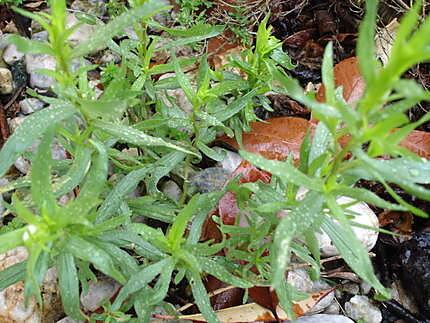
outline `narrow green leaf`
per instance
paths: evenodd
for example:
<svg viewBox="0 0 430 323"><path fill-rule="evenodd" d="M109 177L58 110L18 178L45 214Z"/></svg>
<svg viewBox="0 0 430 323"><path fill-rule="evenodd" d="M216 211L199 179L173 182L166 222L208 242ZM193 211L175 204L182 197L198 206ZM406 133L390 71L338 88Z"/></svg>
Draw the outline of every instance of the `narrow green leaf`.
<svg viewBox="0 0 430 323"><path fill-rule="evenodd" d="M340 224L336 224L331 218L324 217L321 228L330 238L348 265L363 279L367 282L379 292L389 298L391 294L379 281L375 275L373 269L369 256L365 248L357 238L352 230L347 218L344 214L342 209L336 202L334 198L329 198L327 201L330 209L336 217Z"/></svg>
<svg viewBox="0 0 430 323"><path fill-rule="evenodd" d="M333 67L333 46L332 42L329 42L325 49L322 67L322 78L324 86L325 92L325 99L328 104L333 106L335 102L335 85Z"/></svg>
<svg viewBox="0 0 430 323"><path fill-rule="evenodd" d="M305 198L284 217L282 219L275 230L274 240L271 252L271 260L273 276L272 285L275 289L281 288L283 279L290 258L291 244L293 238L307 231L313 224L316 221L322 217L322 209L324 200L324 196L317 192L311 191L306 194Z"/></svg>
<svg viewBox="0 0 430 323"><path fill-rule="evenodd" d="M20 229L2 234L1 236L0 234L0 254L2 254L16 247L23 245L23 234L27 231L27 227L25 227Z"/></svg>
<svg viewBox="0 0 430 323"><path fill-rule="evenodd" d="M186 149L168 142L160 138L150 136L134 128L129 126L116 124L102 121L98 120L99 121L94 121L94 126L99 129L113 136L119 141L126 142L138 146L159 146L169 148L176 150L181 151L188 154L196 155L197 154Z"/></svg>
<svg viewBox="0 0 430 323"><path fill-rule="evenodd" d="M216 315L211 306L210 300L207 293L204 285L199 274L190 271L188 274L195 303L205 318L208 323L220 323Z"/></svg>
<svg viewBox="0 0 430 323"><path fill-rule="evenodd" d="M366 13L364 18L360 26L359 31L359 36L357 44L357 54L359 61L360 69L363 76L367 84L370 84L374 77L377 70L377 66L375 56L375 44L374 40L375 38L376 24L378 1L368 0L366 3Z"/></svg>
<svg viewBox="0 0 430 323"><path fill-rule="evenodd" d="M1 292L6 288L16 283L25 279L26 269L26 261L22 261L22 262L17 263L6 268L1 271L0 272L0 292Z"/></svg>
<svg viewBox="0 0 430 323"><path fill-rule="evenodd" d="M206 257L199 257L198 259L200 263L202 270L207 273L211 275L228 284L242 288L249 288L253 286L253 284L243 279L236 276L231 273L222 265L214 259Z"/></svg>
<svg viewBox="0 0 430 323"><path fill-rule="evenodd" d="M75 264L74 257L70 253L62 252L58 255L57 262L57 267L59 278L59 288L63 306L63 308L66 314L74 319L79 320L86 319L80 309L79 287L79 283L76 265Z"/></svg>
<svg viewBox="0 0 430 323"><path fill-rule="evenodd" d="M88 240L85 239L78 236L71 236L67 241L65 245L65 249L76 257L83 260L91 263L99 270L108 276L113 278L121 283L125 283L125 278L121 272L117 269L112 258L103 250L96 246Z"/></svg>
<svg viewBox="0 0 430 323"><path fill-rule="evenodd" d="M14 44L20 52L24 53L41 54L46 54L51 56L55 56L55 53L48 43L38 41L30 40L26 38L19 36L15 34L10 34L7 39L8 42Z"/></svg>
<svg viewBox="0 0 430 323"><path fill-rule="evenodd" d="M104 46L110 39L119 34L128 26L140 21L144 21L161 11L170 8L162 2L157 0L148 0L141 6L137 8L126 11L121 15L115 18L107 24L96 29L89 40L82 43L75 48L72 53L72 58L81 57L94 51Z"/></svg>
<svg viewBox="0 0 430 323"><path fill-rule="evenodd" d="M200 206L199 203L200 201L198 193L192 197L192 198L176 217L174 222L168 233L167 238L172 247L173 250L176 250L184 239L183 236L185 232L188 223Z"/></svg>
<svg viewBox="0 0 430 323"><path fill-rule="evenodd" d="M120 181L110 192L97 212L97 216L96 223L100 223L108 219L112 216L117 212L124 197L134 189L136 188L139 182L143 180L150 170L150 167L145 167L138 170L133 171L123 178Z"/></svg>
<svg viewBox="0 0 430 323"><path fill-rule="evenodd" d="M91 162L91 149L88 148L80 144L76 149L74 161L65 175L61 177L54 183L53 188L55 196L58 197L66 194L72 190L81 183L85 176L90 166Z"/></svg>
<svg viewBox="0 0 430 323"><path fill-rule="evenodd" d="M379 197L379 196L368 190L360 188L354 188L343 186L342 187L334 191L333 190L333 194L347 196L358 200L363 201L377 207L382 208L401 211L406 211L407 209L406 207L396 204L391 203Z"/></svg>
<svg viewBox="0 0 430 323"><path fill-rule="evenodd" d="M49 129L49 127L60 122L61 121L70 117L77 111L68 103L62 103L64 104L49 107L36 112L25 118L25 119L8 140L0 151L0 177L4 176L9 168L24 151L28 148Z"/></svg>
<svg viewBox="0 0 430 323"><path fill-rule="evenodd" d="M55 215L56 200L51 189L51 167L52 159L51 146L54 136L54 128L50 127L42 138L37 151L32 161L31 186L31 190L32 198L43 214L52 217Z"/></svg>
<svg viewBox="0 0 430 323"><path fill-rule="evenodd" d="M123 302L132 294L144 288L167 266L171 260L171 258L166 258L158 262L147 266L132 276L123 287L120 291L113 304L111 308L113 310L118 310Z"/></svg>
<svg viewBox="0 0 430 323"><path fill-rule="evenodd" d="M311 178L299 171L294 166L287 162L283 162L271 160L268 160L261 156L241 150L240 155L254 165L278 177L285 183L292 183L296 185L301 186L317 191L322 191L322 184L319 180Z"/></svg>

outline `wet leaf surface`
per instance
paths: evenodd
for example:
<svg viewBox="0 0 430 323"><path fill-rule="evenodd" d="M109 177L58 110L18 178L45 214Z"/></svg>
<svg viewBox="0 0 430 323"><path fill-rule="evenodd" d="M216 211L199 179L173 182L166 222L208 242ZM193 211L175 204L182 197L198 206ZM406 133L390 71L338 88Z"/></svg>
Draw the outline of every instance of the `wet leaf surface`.
<svg viewBox="0 0 430 323"><path fill-rule="evenodd" d="M309 121L301 118L291 117L272 118L264 122L254 122L251 126L251 132L243 134L243 145L245 150L254 153L259 153L266 158L281 160L286 158L289 154L293 155L294 160L298 161L299 157L301 143L310 125ZM239 146L234 138L230 138L222 136L218 140L239 150Z"/></svg>
<svg viewBox="0 0 430 323"><path fill-rule="evenodd" d="M352 57L339 62L334 68L335 83L336 87L343 86L343 95L346 102L354 106L364 93L365 87L364 79L363 79L359 70L357 57ZM320 103L325 101L325 89L322 84L317 94L317 99Z"/></svg>

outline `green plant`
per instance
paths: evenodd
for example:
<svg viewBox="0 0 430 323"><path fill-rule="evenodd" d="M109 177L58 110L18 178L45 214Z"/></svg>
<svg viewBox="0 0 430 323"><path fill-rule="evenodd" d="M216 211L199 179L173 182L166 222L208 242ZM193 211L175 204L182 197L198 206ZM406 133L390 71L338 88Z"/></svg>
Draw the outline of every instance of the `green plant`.
<svg viewBox="0 0 430 323"><path fill-rule="evenodd" d="M320 121L312 140L308 138L303 142L299 169L294 167L291 160L281 161L271 161L242 150L241 155L255 165L271 173L279 185L271 188L248 184L248 189L255 193L253 198L258 200L258 195L270 190L272 194L265 194L267 206L254 207L254 211L264 210L260 217L251 221L261 225L258 220L276 224L272 234L273 244L265 244L270 251L270 258L265 260L270 266L268 281L275 289L282 305L292 316L290 291L284 278L291 252L297 253L297 238L304 237L309 251L304 255L311 254L318 261L320 252L315 246L314 232L322 230L328 234L348 265L363 279L373 286L384 297L390 297L389 291L383 287L374 274L368 255L350 229L355 225L349 218L345 209L348 205L338 205L337 198L342 195L380 207L396 210L407 210L419 216L429 216L421 210L406 202L390 187L389 183L396 184L412 195L426 200L430 199L430 191L422 185L429 183L428 171L430 163L399 146L399 142L414 129L430 119L429 113L416 122L411 123L404 113L418 102L430 99L430 94L414 81L400 78L406 71L416 64L430 59L429 43L427 35L430 30L430 18L419 23L419 11L423 1L417 1L412 9L401 22L388 64L384 68L378 64L375 57L374 39L376 20L377 2L367 1L367 13L361 26L357 50L361 70L366 82L366 90L356 109L345 102L342 95L342 89L334 87L332 48L331 43L326 47L322 72L327 103L319 103L304 94L298 83L281 70L271 68L278 92L286 94L310 108ZM369 190L353 187L361 179L377 181L382 183L395 202L385 201ZM265 221L267 209L270 214L283 209L290 209L289 215L278 221L272 217ZM296 193L299 188L306 188L309 192L303 197L297 198ZM350 137L343 147L338 140L346 136Z"/></svg>
<svg viewBox="0 0 430 323"><path fill-rule="evenodd" d="M430 94L412 81L401 79L402 73L415 64L430 59L428 38L430 18L418 25L419 1L403 20L388 65L381 68L372 57L377 3L367 1L367 14L360 31L358 54L367 86L366 91L356 110L344 102L341 89L334 88L332 61L332 46L328 45L324 56L323 74L327 103L316 103L285 71L293 66L267 25L267 18L259 25L255 47L232 59L229 65L219 70L211 69L204 54L200 59L175 56L174 47L195 43L220 34L224 27L202 24L186 29L165 28L149 18L164 8L158 0L130 1L130 8L97 31L90 41L71 49L67 39L76 27L66 28L66 1L51 1L51 13L33 14L17 9L19 13L39 22L49 32L49 43L40 43L14 36L10 38L22 52L42 53L54 56L58 63L55 71L44 71L56 79L55 98L38 96L52 106L28 116L0 151L0 176L4 175L19 156L26 155L32 162L31 174L0 188L0 193L15 191L8 211L16 217L9 231L0 235L0 254L23 244L29 251L29 259L0 272L0 290L20 280L25 280L25 296L35 295L41 303L40 286L47 268L57 267L64 311L75 319L88 319L79 309L79 291L87 289L88 281L95 279L92 267L124 285L113 304L105 304L105 313L91 316L92 320L120 321L129 320L132 307L139 321L148 321L154 308L164 300L170 285L186 279L190 284L197 305L208 321L217 322L202 280L207 273L227 283L244 288L255 286L273 286L284 309L292 318L291 301L304 297L285 282L285 275L291 252L311 266L315 278L319 277L320 257L314 233L321 230L328 234L349 266L385 298L390 294L377 280L366 251L351 231L353 225L344 206L337 203L337 196L346 196L384 208L410 211L420 216L427 215L400 198L387 183L393 183L419 198L430 199L429 191L421 185L430 183L428 163L397 145L410 131L429 119L429 114L412 124L403 113L417 102L430 99ZM254 108L260 106L271 109L265 94L269 91L286 94L311 108L320 122L312 139L309 134L303 142L299 167L294 166L291 157L284 161L273 161L242 151L243 157L273 174L270 185L259 182L238 185L235 179L223 191L193 196L187 188L187 176L204 155L219 161L223 156L209 146L218 132L239 138L255 119ZM249 226L227 225L215 217L223 236L221 242L200 241L202 228L207 216L227 190L235 192ZM73 72L70 62L106 45L123 59L120 66L110 65L104 69L104 92L99 98L89 84L87 72L96 66L84 66ZM183 194L178 203L164 196L157 188L161 178L171 175L183 185ZM354 186L359 179L381 181L396 202L385 201L371 192ZM72 156L66 162L54 162L50 154L53 141L61 143ZM191 111L183 111L168 93L173 89L182 89L191 106ZM116 43L111 39L131 23L138 40L129 39ZM163 230L135 221L136 217L142 216L164 222ZM151 64L151 58L163 51L170 52L170 60L163 64ZM173 38L163 45L161 37L149 34L148 26L162 30ZM193 78L183 70L198 61L199 66ZM63 206L57 201L62 195L74 193L75 197ZM128 195L138 186L145 188L142 196L135 197ZM339 139L346 135L351 136L346 146L340 146ZM154 76L171 72L176 74L160 80ZM288 217L277 217L280 210L289 210ZM36 142L38 146L34 153L26 150ZM296 194L300 188L307 188L307 194ZM132 155L120 143L135 151ZM394 157L384 161L381 156ZM217 255L223 249L225 256Z"/></svg>
<svg viewBox="0 0 430 323"><path fill-rule="evenodd" d="M22 4L22 0L0 0L0 5L6 5L13 6L17 6Z"/></svg>
<svg viewBox="0 0 430 323"><path fill-rule="evenodd" d="M178 22L183 26L190 27L196 24L201 24L206 22L205 18L206 10L213 6L213 2L209 0L176 0L176 2L179 6Z"/></svg>

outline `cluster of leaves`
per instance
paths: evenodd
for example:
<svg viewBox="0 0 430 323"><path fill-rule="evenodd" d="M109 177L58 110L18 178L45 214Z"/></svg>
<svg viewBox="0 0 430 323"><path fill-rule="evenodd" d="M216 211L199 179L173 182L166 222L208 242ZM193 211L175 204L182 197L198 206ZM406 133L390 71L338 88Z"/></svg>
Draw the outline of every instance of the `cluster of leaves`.
<svg viewBox="0 0 430 323"><path fill-rule="evenodd" d="M0 151L0 176L4 176L18 157L24 154L31 159L31 174L1 188L0 192L15 191L7 210L26 225L0 235L0 254L18 246L25 246L29 252L29 259L0 272L0 290L20 280L25 280L25 296L35 296L41 303L40 285L48 268L55 266L59 274L59 284L65 313L76 319L86 319L80 308L79 291L88 287L88 281L95 279L92 267L123 284L123 288L108 309L109 313L123 317L133 307L139 321L148 321L155 306L163 302L172 283L177 284L185 279L189 282L197 305L208 321L216 322L202 278L206 273L237 287L272 286L289 317L294 317L290 302L302 296L286 283L285 274L291 252L312 266L315 278L319 276L320 256L314 232L322 230L328 234L350 267L386 298L390 294L375 277L367 252L352 232L353 223L343 205L337 204L337 197L342 195L380 207L398 210L407 210L424 217L423 212L404 201L388 185L393 182L415 196L429 200L429 191L421 185L430 183L428 163L397 144L412 130L429 119L428 114L414 124L409 122L404 112L418 102L430 99L430 94L413 81L401 79L402 74L413 65L430 58L428 38L430 18L418 25L420 0L402 21L388 66L382 67L372 58L377 3L368 0L367 14L360 31L358 54L367 86L364 96L355 109L344 101L341 90L334 87L331 44L326 48L323 69L326 103L315 102L285 71L293 66L264 20L259 27L255 46L232 59L229 65L219 70L212 70L205 58L176 57L173 48L195 43L220 34L224 27L202 24L186 29L167 28L154 22L151 17L167 8L157 0L130 0L130 9L98 29L89 41L72 48L66 40L78 26L66 27L66 3L62 0L50 1L50 13L35 14L16 9L18 13L37 21L49 33L49 42L43 43L14 36L9 38L21 51L51 55L57 59L56 71L43 71L55 79L55 98L38 96L51 106L27 117ZM303 141L299 166L295 168L292 158L282 161L269 160L242 150L242 157L274 175L270 184L260 182L238 185L234 180L225 190L234 191L249 225L226 224L214 216L225 238L221 241L200 241L203 224L225 191L191 196L187 188L187 176L204 155L214 160L222 160L223 154L209 147L217 134L224 133L240 141L242 131L250 130L250 123L257 120L253 110L258 106L271 109L265 94L269 91L286 94L311 108L320 122L313 136L309 133ZM72 71L71 62L106 46L121 57L121 65L105 68L104 93L98 98L86 75L97 66L86 65ZM183 195L177 203L158 191L158 183L165 176L175 177L183 186ZM396 203L383 200L371 192L353 186L360 179L381 181ZM61 164L51 159L51 145L60 142L72 157ZM181 88L191 106L191 111L184 111L168 94L170 89ZM138 39L111 40L129 25L133 26ZM164 222L163 231L135 220L138 215ZM160 36L148 34L149 26L167 33L174 39L165 44ZM163 64L152 64L151 57L167 51L171 59ZM195 63L200 65L194 79L182 71ZM140 197L130 197L131 193L142 182L145 191ZM77 196L64 205L59 204L59 197L73 193ZM124 145L137 151L136 155L128 154L121 149ZM338 143L347 134L350 138L344 147ZM289 210L287 217L277 217L279 210ZM38 146L34 154L27 151L35 142ZM175 76L162 78L156 76L172 72ZM307 194L297 194L300 188L307 188Z"/></svg>
<svg viewBox="0 0 430 323"><path fill-rule="evenodd" d="M225 2L219 2L211 0L176 0L178 7L177 21L182 25L186 27L191 27L197 24L207 23L211 20L220 20L225 21L228 28L233 34L235 38L244 44L249 45L251 40L250 28L252 23L248 18L248 8L246 7L246 3L240 3L240 1L231 3ZM216 13L213 12L208 14L209 9L215 9ZM211 17L211 15L220 15L220 17Z"/></svg>

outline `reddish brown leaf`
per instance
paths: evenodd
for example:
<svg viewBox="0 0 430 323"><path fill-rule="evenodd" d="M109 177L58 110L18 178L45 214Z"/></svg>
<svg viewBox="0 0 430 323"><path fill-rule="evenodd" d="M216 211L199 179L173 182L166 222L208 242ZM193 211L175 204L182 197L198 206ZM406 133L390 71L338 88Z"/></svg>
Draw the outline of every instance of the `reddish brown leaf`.
<svg viewBox="0 0 430 323"><path fill-rule="evenodd" d="M362 77L359 69L358 60L356 57L351 57L344 60L339 63L334 67L334 71L335 83L336 87L343 86L343 95L346 102L354 106L364 93L365 87L364 79ZM316 97L319 102L325 102L325 90L324 86L321 86L318 92Z"/></svg>
<svg viewBox="0 0 430 323"><path fill-rule="evenodd" d="M216 223L212 219L212 215L215 214L219 215L224 224L231 225L235 223L239 211L235 194L231 192L227 192L220 200L217 210L208 217L203 227L202 234L202 240L213 240L218 242L222 240L222 236ZM243 161L232 174L232 178L240 176L239 183L255 182L260 180L266 183L270 183L271 176L270 174L257 168L246 161Z"/></svg>
<svg viewBox="0 0 430 323"><path fill-rule="evenodd" d="M213 296L210 298L212 307L215 310L220 310L222 309L240 305L242 304L243 298L244 290L240 288L231 288ZM207 276L205 283L206 290L210 293L220 289L228 286L227 284L212 276Z"/></svg>
<svg viewBox="0 0 430 323"><path fill-rule="evenodd" d="M378 219L381 227L385 227L388 226L393 227L400 233L406 235L412 233L412 227L414 219L413 215L408 212L403 212L387 210L378 215Z"/></svg>
<svg viewBox="0 0 430 323"><path fill-rule="evenodd" d="M267 158L280 160L284 159L291 153L296 161L299 159L300 151L300 147L307 130L310 126L310 122L302 118L288 117L281 117L267 120L266 122L254 122L251 126L251 132L243 134L243 144L245 149L250 152L258 153ZM238 149L240 148L235 139L224 136L218 140Z"/></svg>
<svg viewBox="0 0 430 323"><path fill-rule="evenodd" d="M306 43L310 40L311 40L313 35L316 31L315 29L306 29L297 32L291 35L284 39L283 44L286 46L296 48L300 47L298 48L304 47Z"/></svg>
<svg viewBox="0 0 430 323"><path fill-rule="evenodd" d="M422 131L415 130L410 133L400 144L402 146L406 148L415 153L421 157L425 158L430 159L430 133Z"/></svg>

